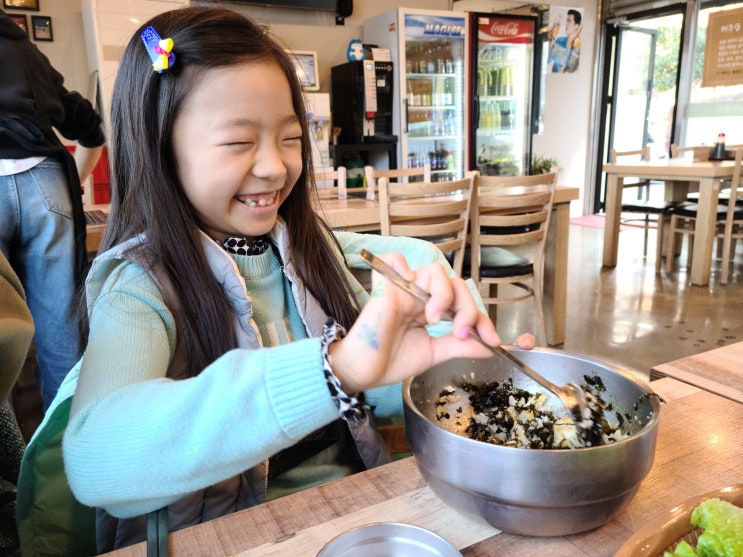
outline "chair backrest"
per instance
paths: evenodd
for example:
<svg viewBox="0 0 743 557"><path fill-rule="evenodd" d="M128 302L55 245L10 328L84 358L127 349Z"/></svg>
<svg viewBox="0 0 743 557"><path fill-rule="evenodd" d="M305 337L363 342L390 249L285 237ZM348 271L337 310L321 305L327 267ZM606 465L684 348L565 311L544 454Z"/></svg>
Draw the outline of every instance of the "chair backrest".
<svg viewBox="0 0 743 557"><path fill-rule="evenodd" d="M634 157L636 160L639 156L639 160L648 161L651 155L650 146L641 149L625 151L618 151L613 148L610 151L610 162L613 164L619 162L619 158L626 159L624 158Z"/></svg>
<svg viewBox="0 0 743 557"><path fill-rule="evenodd" d="M691 154L692 160L697 161L708 160L712 146L706 145L702 145L688 146L682 147L675 144L671 144L671 158L677 158Z"/></svg>
<svg viewBox="0 0 743 557"><path fill-rule="evenodd" d="M700 145L681 147L675 144L671 144L671 157L676 158L687 155L688 153L692 153L692 161L705 161L709 160L710 154L714 146L706 145ZM726 145L726 151L734 151L743 147L741 144L736 144L732 145Z"/></svg>
<svg viewBox="0 0 743 557"><path fill-rule="evenodd" d="M463 179L451 181L433 182L390 182L386 176L378 179L381 231L382 235L415 237L427 240L437 245L450 261L455 272L461 276L466 248L470 208L474 185L474 174L468 172Z"/></svg>
<svg viewBox="0 0 743 557"><path fill-rule="evenodd" d="M340 199L346 198L347 178L347 172L345 167L340 166L336 169L326 169L315 171L314 175L316 184L318 189L333 195L337 194Z"/></svg>
<svg viewBox="0 0 743 557"><path fill-rule="evenodd" d="M732 229L736 214L736 206L737 196L741 194L741 175L743 156L743 148L735 148L735 164L730 186L729 198L727 204L727 209L724 234L729 237L732 233Z"/></svg>
<svg viewBox="0 0 743 557"><path fill-rule="evenodd" d="M532 176L476 176L472 205L471 228L471 277L478 284L481 280L481 257L480 248L490 246L500 247L515 252L532 261L535 275L539 275L540 279L546 241L558 173L550 173Z"/></svg>
<svg viewBox="0 0 743 557"><path fill-rule="evenodd" d="M741 184L741 173L743 162L743 148L738 146L735 150L735 165L732 177L725 221L723 231L723 235L721 283L724 285L728 283L729 269L729 259L731 255L732 240L734 236L733 230L736 213L737 197L740 192ZM741 237L740 231L734 235L738 238Z"/></svg>
<svg viewBox="0 0 743 557"><path fill-rule="evenodd" d="M412 178L418 178L418 181L427 182L432 182L431 163L427 163L421 167L402 169L376 169L371 166L365 166L364 170L367 187L373 192L378 190L378 185L377 183L380 178L386 178L389 182L410 182ZM371 199L375 199L374 198L372 193Z"/></svg>

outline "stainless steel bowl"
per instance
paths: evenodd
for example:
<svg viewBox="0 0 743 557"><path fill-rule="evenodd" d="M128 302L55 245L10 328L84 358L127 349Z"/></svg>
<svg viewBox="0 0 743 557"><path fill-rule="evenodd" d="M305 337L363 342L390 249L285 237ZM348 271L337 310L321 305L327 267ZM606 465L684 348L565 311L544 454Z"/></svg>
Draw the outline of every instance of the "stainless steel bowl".
<svg viewBox="0 0 743 557"><path fill-rule="evenodd" d="M336 537L322 548L316 557L407 557L411 556L420 557L462 557L460 552L446 540L437 534L421 527L402 523L376 523L355 528Z"/></svg>
<svg viewBox="0 0 743 557"><path fill-rule="evenodd" d="M552 536L572 534L589 530L608 522L629 503L653 465L659 419L660 404L650 387L631 374L614 366L589 357L552 349L537 348L531 351L515 350L515 355L557 384L573 381L582 384L584 375L598 375L607 387L601 398L615 407L606 414L612 423L617 421L615 412L630 415L634 423L623 425L631 436L613 444L570 450L537 450L500 446L469 439L457 432L451 421L439 421L436 417L436 402L442 389L465 380L475 383L513 379L514 385L532 392L540 390L537 384L514 368L503 358L479 360L451 360L403 383L404 414L407 440L421 472L436 495L448 505L468 516L483 519L501 531L532 536Z"/></svg>

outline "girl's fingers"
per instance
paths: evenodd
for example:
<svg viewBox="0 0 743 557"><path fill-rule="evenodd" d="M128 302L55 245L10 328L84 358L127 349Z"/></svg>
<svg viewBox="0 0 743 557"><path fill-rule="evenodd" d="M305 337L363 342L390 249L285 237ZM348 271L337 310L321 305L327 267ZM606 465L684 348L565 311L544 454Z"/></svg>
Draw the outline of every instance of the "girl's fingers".
<svg viewBox="0 0 743 557"><path fill-rule="evenodd" d="M535 336L529 333L525 333L521 335L516 339L516 345L520 348L529 350L534 348L536 344Z"/></svg>

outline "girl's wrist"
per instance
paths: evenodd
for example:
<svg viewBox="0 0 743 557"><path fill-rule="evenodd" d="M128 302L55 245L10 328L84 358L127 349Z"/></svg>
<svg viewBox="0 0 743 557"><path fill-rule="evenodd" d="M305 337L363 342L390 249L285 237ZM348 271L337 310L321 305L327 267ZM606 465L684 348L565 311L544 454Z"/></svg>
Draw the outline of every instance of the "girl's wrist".
<svg viewBox="0 0 743 557"><path fill-rule="evenodd" d="M334 361L331 355L331 347L337 348L338 342L346 336L346 331L341 325L337 324L333 318L329 318L324 327L321 342L321 347L323 362L323 370L331 396L339 410L340 417L348 421L353 421L362 418L364 414L363 406L357 396L358 390L350 391L354 394L347 394L341 379L334 370Z"/></svg>

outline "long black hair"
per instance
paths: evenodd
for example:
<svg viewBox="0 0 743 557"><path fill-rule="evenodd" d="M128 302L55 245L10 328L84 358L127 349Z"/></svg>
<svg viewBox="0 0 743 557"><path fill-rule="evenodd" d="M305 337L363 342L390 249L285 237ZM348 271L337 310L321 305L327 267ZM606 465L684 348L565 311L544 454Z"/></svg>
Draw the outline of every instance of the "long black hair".
<svg viewBox="0 0 743 557"><path fill-rule="evenodd" d="M263 29L235 11L210 7L189 7L156 15L136 32L123 53L113 93L111 120L111 165L112 203L101 251L144 233L148 239L136 256L157 277L163 294L176 319L177 332L187 351L190 373L195 374L236 344L232 330L232 309L210 270L203 251L197 220L178 178L172 140L173 125L181 105L191 89L210 69L252 62L276 61L285 74L291 89L294 109L301 125L303 170L290 194L279 209L288 229L290 248L287 257L296 269L299 277L326 312L348 328L361 311L337 255L340 247L313 209L310 196L315 194L309 135L302 91L292 63L284 49ZM150 25L164 38L173 38L176 61L172 68L162 73L153 71L149 56L140 38L140 32Z"/></svg>

